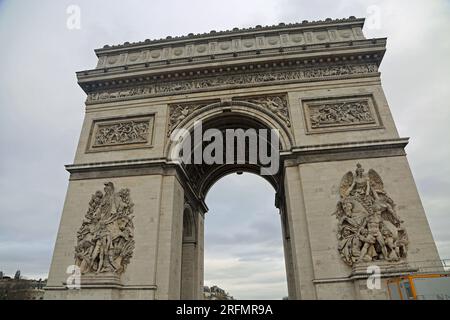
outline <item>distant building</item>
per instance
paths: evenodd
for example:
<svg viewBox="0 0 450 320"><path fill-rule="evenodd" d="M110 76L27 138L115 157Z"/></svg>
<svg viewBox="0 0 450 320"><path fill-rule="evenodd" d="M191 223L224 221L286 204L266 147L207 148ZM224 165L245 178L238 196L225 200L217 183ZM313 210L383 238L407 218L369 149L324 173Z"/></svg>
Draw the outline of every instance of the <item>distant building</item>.
<svg viewBox="0 0 450 320"><path fill-rule="evenodd" d="M230 296L229 293L219 287L215 285L211 287L205 286L204 287L203 293L205 301L206 300L234 300L233 296Z"/></svg>
<svg viewBox="0 0 450 320"><path fill-rule="evenodd" d="M0 272L0 300L42 300L44 295L44 288L46 284L47 280L24 279L20 277L20 271L17 271L14 278L9 277L4 275L3 272Z"/></svg>

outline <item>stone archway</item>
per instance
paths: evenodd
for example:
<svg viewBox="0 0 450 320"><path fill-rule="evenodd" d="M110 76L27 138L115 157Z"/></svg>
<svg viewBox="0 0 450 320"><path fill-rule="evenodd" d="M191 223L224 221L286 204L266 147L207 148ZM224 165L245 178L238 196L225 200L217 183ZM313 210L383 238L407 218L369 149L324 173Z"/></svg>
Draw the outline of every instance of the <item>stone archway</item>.
<svg viewBox="0 0 450 320"><path fill-rule="evenodd" d="M203 199L213 182L232 171L258 172L264 165L263 161L216 165L188 164L174 160L172 134L177 129L195 130L195 122L201 120L205 129L214 128L219 132L230 128L277 129L279 171L265 177L274 187L282 224L289 299L385 299L387 295L386 278L415 271L414 261L440 260L406 157L405 148L409 140L399 136L381 85L379 68L386 50L386 38L366 39L362 31L364 19L351 18L244 29L105 47L95 51L99 59L95 69L77 72L78 82L87 95L85 116L74 163L65 167L71 175L45 293L46 299L165 299L200 298L203 275L203 229L205 214L208 209ZM369 266L377 266L383 280L380 290L370 290L366 285Z"/></svg>
<svg viewBox="0 0 450 320"><path fill-rule="evenodd" d="M213 184L226 175L238 172L246 172L253 173L267 180L275 190L275 205L279 210L282 226L282 231L288 288L293 298L295 294L295 282L292 262L296 260L290 244L289 227L285 202L283 167L282 162L276 174L270 175L261 175L261 165L257 163L249 163L249 155L248 145L246 144L245 163L219 164L186 164L182 163L187 179L190 183L190 187L196 195L195 200L186 200L186 207L206 208L205 200L207 193ZM192 133L194 129L194 122L202 121L202 133L211 128L224 132L228 129L239 129L243 130L254 129L275 129L284 131L277 136L280 141L277 145L277 149L273 150L278 156L285 150L289 150L291 137L287 127L283 125L282 121L274 121L274 116L267 112L258 112L261 106L248 103L238 103L227 102L223 103L215 103L201 108L193 115L189 115L176 127L183 128ZM199 250L193 259L200 262L194 271L195 277L188 276L190 280L203 278L203 256L199 256L204 250ZM184 295L183 284L189 280L182 273L181 277L182 287L182 297L190 299L198 299L198 296ZM185 214L183 222L183 233L187 230L191 230L190 223L184 223L193 219ZM183 235L183 252L182 270L185 270L184 258L185 242ZM197 214L201 219L205 219L205 213L200 209ZM191 281L190 286L200 286L201 282ZM191 144L191 151L198 147L198 145ZM203 244L197 243L197 248L203 248ZM200 234L204 234L204 230L197 230ZM168 154L173 155L173 151L169 149ZM268 139L263 142L270 144ZM174 149L173 144L168 145ZM225 153L225 147L221 150ZM200 201L201 205L195 203ZM205 148L204 144L200 148Z"/></svg>

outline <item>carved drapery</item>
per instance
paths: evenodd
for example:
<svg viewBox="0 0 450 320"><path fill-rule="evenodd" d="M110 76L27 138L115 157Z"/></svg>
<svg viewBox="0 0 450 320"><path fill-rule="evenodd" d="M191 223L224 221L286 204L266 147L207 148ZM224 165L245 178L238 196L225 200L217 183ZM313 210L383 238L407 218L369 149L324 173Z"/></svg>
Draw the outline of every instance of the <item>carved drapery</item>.
<svg viewBox="0 0 450 320"><path fill-rule="evenodd" d="M80 267L81 274L111 272L119 275L123 273L133 254L135 243L134 239L133 210L134 205L130 199L130 189L122 189L116 192L113 182L105 183L104 193L101 191L97 191L93 194L81 226L77 234L77 245L75 248L75 264Z"/></svg>
<svg viewBox="0 0 450 320"><path fill-rule="evenodd" d="M130 88L114 89L92 92L88 94L87 103L96 103L123 98L155 96L169 94L175 94L179 92L191 92L207 90L212 88L216 89L222 87L243 87L251 85L259 85L272 82L277 83L285 81L299 81L313 79L324 79L342 76L361 74L368 74L377 72L377 65L373 63L361 64L334 65L322 67L309 68L281 71L273 71L253 73L249 73L198 78L186 80L166 81L157 81L145 85L141 85Z"/></svg>
<svg viewBox="0 0 450 320"><path fill-rule="evenodd" d="M402 224L403 222L396 213L396 205L386 192L381 178L375 170L370 169L366 175L361 165L357 163L357 167L354 173L350 171L343 176L340 186L340 197L335 213L338 223L337 235L338 241L338 249L344 262L351 266L360 263L365 263L375 261L396 262L406 257L408 248L408 235Z"/></svg>

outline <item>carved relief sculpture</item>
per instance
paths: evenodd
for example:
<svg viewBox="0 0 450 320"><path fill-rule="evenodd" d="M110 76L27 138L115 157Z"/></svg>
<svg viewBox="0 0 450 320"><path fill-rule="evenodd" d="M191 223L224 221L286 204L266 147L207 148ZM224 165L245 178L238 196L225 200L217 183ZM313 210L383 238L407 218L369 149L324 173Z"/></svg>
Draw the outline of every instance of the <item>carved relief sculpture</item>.
<svg viewBox="0 0 450 320"><path fill-rule="evenodd" d="M191 104L184 104L186 105L180 104L181 105L176 104L178 105L171 105L169 108L169 122L168 127L167 136L170 136L172 130L197 108L200 108L206 105L204 104L199 105Z"/></svg>
<svg viewBox="0 0 450 320"><path fill-rule="evenodd" d="M289 70L278 72L263 72L233 75L227 75L211 77L207 77L200 79L179 80L175 81L159 82L138 86L128 89L114 89L89 93L87 99L87 103L95 103L106 100L114 100L122 98L133 97L155 96L173 94L178 92L199 91L222 87L233 87L248 86L249 84L260 85L265 83L285 81L299 81L313 79L317 79L339 77L350 75L368 74L378 72L376 64L368 63L370 64L341 65L313 68L307 68L299 70Z"/></svg>
<svg viewBox="0 0 450 320"><path fill-rule="evenodd" d="M361 101L330 103L325 103L320 105L310 106L311 110L310 119L312 128L316 128L328 126L355 124L361 124L374 123L375 119L371 113L367 99Z"/></svg>
<svg viewBox="0 0 450 320"><path fill-rule="evenodd" d="M370 169L366 175L361 165L357 163L356 173L347 172L342 179L340 186L340 200L334 213L338 221L337 235L338 239L338 249L344 262L351 266L360 262L383 261L392 262L398 261L406 257L408 246L408 237L406 231L402 225L403 221L397 215L394 202L385 191L382 179L375 170Z"/></svg>
<svg viewBox="0 0 450 320"><path fill-rule="evenodd" d="M289 128L291 124L289 117L289 113L287 104L287 100L285 96L264 96L266 97L254 98L247 101L252 103L257 104L270 111L284 121Z"/></svg>
<svg viewBox="0 0 450 320"><path fill-rule="evenodd" d="M123 273L133 254L135 244L134 240L133 211L133 203L131 202L129 189L122 189L116 193L113 182L105 183L104 192L98 191L91 198L88 209L81 226L77 234L77 245L75 248L75 264L80 267L81 274L110 272L119 274Z"/></svg>
<svg viewBox="0 0 450 320"><path fill-rule="evenodd" d="M285 122L289 128L291 124L290 121L288 108L286 96L282 95L283 96L267 96L251 98L248 99L244 98L239 98L238 101L244 101L252 103L258 105L267 110L271 112ZM169 106L169 117L167 135L169 137L174 129L195 110L197 110L209 105L211 103L198 103L196 104L177 104Z"/></svg>
<svg viewBox="0 0 450 320"><path fill-rule="evenodd" d="M143 121L123 121L118 123L110 124L103 124L99 125L97 129L95 134L93 147L115 145L121 144L140 143L148 143L149 131L150 126L148 120Z"/></svg>

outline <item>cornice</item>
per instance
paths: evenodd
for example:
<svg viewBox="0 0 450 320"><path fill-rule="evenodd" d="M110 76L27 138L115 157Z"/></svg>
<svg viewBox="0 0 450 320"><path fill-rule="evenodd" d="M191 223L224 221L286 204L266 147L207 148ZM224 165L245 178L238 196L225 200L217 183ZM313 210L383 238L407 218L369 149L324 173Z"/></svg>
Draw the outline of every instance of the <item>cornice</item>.
<svg viewBox="0 0 450 320"><path fill-rule="evenodd" d="M366 141L345 142L339 143L328 144L314 145L301 146L292 148L293 153L319 152L326 152L345 149L358 147L359 148L365 148L369 147L376 148L395 148L399 147L404 148L408 144L409 138L397 138L395 139L385 139Z"/></svg>
<svg viewBox="0 0 450 320"><path fill-rule="evenodd" d="M318 44L302 45L285 48L273 48L243 52L227 53L210 56L174 59L113 67L93 69L76 72L79 85L86 91L87 87L86 85L96 81L104 81L113 80L119 78L123 79L137 77L149 76L154 78L166 74L171 74L175 77L187 72L201 72L207 69L217 69L237 66L241 65L273 62L285 60L300 59L302 64L321 62L320 59L326 60L332 58L348 57L349 59L360 58L359 56L372 55L376 56L377 63L380 64L386 48L387 38L377 38L377 39L349 41ZM221 66L217 67L217 62L221 62Z"/></svg>
<svg viewBox="0 0 450 320"><path fill-rule="evenodd" d="M132 67L125 66L108 69L95 69L77 73L79 84L86 93L105 92L134 87L144 87L152 84L163 87L165 83L181 83L227 76L232 77L240 74L282 72L286 70L297 70L311 68L326 68L333 65L349 65L357 63L373 64L379 66L384 55L386 46L386 39L363 40L347 43L340 43L337 47L326 44L322 45L302 46L294 50L273 52L269 54L256 53L252 56L224 58L219 65L217 60L199 61L183 64L170 63L158 68L150 68L148 64L136 65ZM97 103L102 101L93 102L89 97L87 103ZM166 95L159 93L151 96ZM213 90L212 86L204 89ZM250 86L253 84L248 82L245 84ZM179 93L174 90L173 94ZM127 98L132 97L127 94Z"/></svg>
<svg viewBox="0 0 450 320"><path fill-rule="evenodd" d="M366 141L359 141L338 143L317 145L311 145L295 147L290 150L290 152L284 152L281 154L285 162L286 167L300 165L298 164L331 161L338 161L354 159L374 158L383 157L393 157L406 155L405 150L410 138L395 138L393 139L385 139Z"/></svg>
<svg viewBox="0 0 450 320"><path fill-rule="evenodd" d="M349 18L337 19L328 18L324 20L310 21L305 20L300 23L279 23L278 25L264 26L258 25L254 27L246 28L234 28L231 30L217 31L213 30L207 33L196 34L190 33L188 35L171 37L173 36L167 36L166 38L142 41L133 43L127 42L117 45L106 45L102 48L96 49L95 51L98 56L108 53L113 53L133 49L139 49L148 47L152 47L160 45L175 44L197 41L204 41L214 39L219 39L231 37L253 35L266 34L276 32L288 32L312 29L346 27L346 26L363 28L365 18L357 18L351 15Z"/></svg>
<svg viewBox="0 0 450 320"><path fill-rule="evenodd" d="M320 153L325 154L338 151L341 152L346 152L350 149L366 150L373 149L385 150L388 149L405 148L409 141L409 138L396 138L392 139L387 139L360 141L326 144L314 145L296 146L287 151L283 151L279 154L284 160L295 159L298 155L315 154ZM66 165L66 170L72 174L82 172L86 172L110 170L120 170L133 168L154 167L171 167L169 168L181 167L179 163L170 160L166 158L158 158L156 159L136 159L90 163L79 163Z"/></svg>
<svg viewBox="0 0 450 320"><path fill-rule="evenodd" d="M112 161L99 162L93 163L89 163L71 164L65 165L66 170L70 173L85 172L89 171L104 170L114 170L132 168L130 167L136 168L149 167L160 166L164 166L169 164L166 158L158 158L156 159L136 159L132 160Z"/></svg>

